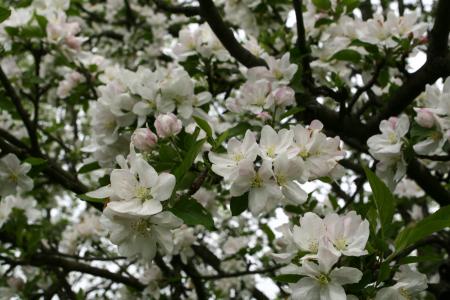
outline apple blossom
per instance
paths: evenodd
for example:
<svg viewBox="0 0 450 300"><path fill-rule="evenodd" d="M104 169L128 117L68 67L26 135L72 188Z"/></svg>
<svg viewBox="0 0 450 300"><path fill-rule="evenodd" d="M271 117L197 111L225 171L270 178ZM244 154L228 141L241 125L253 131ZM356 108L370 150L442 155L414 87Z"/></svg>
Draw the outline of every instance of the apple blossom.
<svg viewBox="0 0 450 300"><path fill-rule="evenodd" d="M180 226L183 222L168 211L161 212L148 217L141 217L129 216L115 213L109 206L104 211L101 220L102 224L108 231L111 242L118 246L119 253L128 257L132 257L137 255L149 261L156 255L157 249L169 254L173 251L172 230Z"/></svg>
<svg viewBox="0 0 450 300"><path fill-rule="evenodd" d="M320 240L324 237L326 232L326 228L323 220L317 215L313 213L309 212L303 215L300 219L300 226L294 226L293 231L293 239L295 243L301 251L307 252L313 254L317 254L319 248L319 244Z"/></svg>
<svg viewBox="0 0 450 300"><path fill-rule="evenodd" d="M248 130L245 134L244 138L241 143L237 138L232 138L228 141L227 150L227 154L220 154L212 152L208 154L210 160L213 164L211 169L217 174L223 177L227 180L234 179L238 175L239 165L240 162L245 161L253 162L256 158L259 151L255 136L252 132Z"/></svg>
<svg viewBox="0 0 450 300"><path fill-rule="evenodd" d="M298 181L305 181L305 168L303 163L300 159L296 158L288 159L287 154L283 153L278 156L273 162L274 166L274 175L277 183L281 188L281 190L285 198L290 202L294 204L300 204L304 203L307 199L308 195L299 185Z"/></svg>
<svg viewBox="0 0 450 300"><path fill-rule="evenodd" d="M139 128L134 131L134 132L131 138L133 144L136 148L137 149L141 151L147 152L151 150L156 146L158 139L156 135L148 128Z"/></svg>
<svg viewBox="0 0 450 300"><path fill-rule="evenodd" d="M166 114L162 114L158 116L157 117L155 123L154 123L156 130L157 133L160 138L166 138L177 135L181 130L182 128L182 124L180 120L173 114L172 113L168 113Z"/></svg>
<svg viewBox="0 0 450 300"><path fill-rule="evenodd" d="M394 286L382 288L376 295L376 300L413 299L413 297L423 291L427 288L427 277L419 272L414 270L407 265L401 265L399 271L395 274L394 278L397 282Z"/></svg>
<svg viewBox="0 0 450 300"><path fill-rule="evenodd" d="M0 179L2 183L0 187L0 195L5 196L13 194L17 191L30 191L33 187L33 181L27 174L31 169L31 165L28 163L23 163L19 160L15 154L10 153L0 159Z"/></svg>
<svg viewBox="0 0 450 300"><path fill-rule="evenodd" d="M293 132L289 130L285 129L280 130L278 133L270 126L267 125L262 128L259 144L261 151L261 156L263 159L272 160L282 153L286 153L288 148L292 146L293 140Z"/></svg>
<svg viewBox="0 0 450 300"><path fill-rule="evenodd" d="M366 255L368 252L364 250L369 236L369 222L366 220L363 221L359 215L357 215L355 211L352 211L343 216L340 216L334 213L326 216L324 222L326 229L326 235L333 245L334 249L346 256L359 256Z"/></svg>
<svg viewBox="0 0 450 300"><path fill-rule="evenodd" d="M131 162L131 167L129 170L125 169L116 169L111 172L111 185L107 192L102 189L89 193L93 197L105 198L103 196L116 196L108 203L108 207L117 214L133 216L148 216L153 215L162 211L162 206L161 201L167 200L171 196L175 183L175 178L172 174L162 173L158 175L154 169L143 159L138 157Z"/></svg>
<svg viewBox="0 0 450 300"><path fill-rule="evenodd" d="M304 260L301 267L298 270L298 274L305 276L296 283L291 285L292 293L292 299L331 300L343 300L347 299L345 291L342 285L350 284L359 282L363 275L361 271L355 268L349 267L345 267L333 268L339 258L334 252L325 247L320 247L317 256L318 264L315 263L309 260Z"/></svg>
<svg viewBox="0 0 450 300"><path fill-rule="evenodd" d="M232 196L240 196L249 191L248 201L250 210L255 216L263 211L271 208L277 204L275 203L282 198L282 194L273 178L274 176L272 169L272 165L270 161L265 160L257 171L255 171L253 163L247 159L239 163L238 175L233 181L230 191Z"/></svg>

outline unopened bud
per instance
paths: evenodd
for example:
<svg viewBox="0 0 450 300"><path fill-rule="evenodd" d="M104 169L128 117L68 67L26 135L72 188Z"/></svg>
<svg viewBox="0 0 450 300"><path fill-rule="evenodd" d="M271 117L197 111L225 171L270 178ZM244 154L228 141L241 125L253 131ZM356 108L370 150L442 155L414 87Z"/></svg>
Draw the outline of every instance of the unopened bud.
<svg viewBox="0 0 450 300"><path fill-rule="evenodd" d="M172 113L168 113L166 114L162 114L157 117L156 120L154 124L155 125L156 131L159 137L164 138L171 136L177 135L181 130L182 128L182 124L180 120Z"/></svg>
<svg viewBox="0 0 450 300"><path fill-rule="evenodd" d="M158 139L158 138L150 129L146 128L139 128L134 131L134 132L131 138L131 140L133 144L138 150L142 151L147 152L154 148L157 143Z"/></svg>
<svg viewBox="0 0 450 300"><path fill-rule="evenodd" d="M293 105L295 102L295 93L293 89L289 87L285 86L281 86L283 87L279 87L275 90L273 92L274 101L276 105L281 106Z"/></svg>
<svg viewBox="0 0 450 300"><path fill-rule="evenodd" d="M434 116L432 112L429 109L425 108L415 108L417 115L414 119L419 125L425 128L432 128L434 125Z"/></svg>

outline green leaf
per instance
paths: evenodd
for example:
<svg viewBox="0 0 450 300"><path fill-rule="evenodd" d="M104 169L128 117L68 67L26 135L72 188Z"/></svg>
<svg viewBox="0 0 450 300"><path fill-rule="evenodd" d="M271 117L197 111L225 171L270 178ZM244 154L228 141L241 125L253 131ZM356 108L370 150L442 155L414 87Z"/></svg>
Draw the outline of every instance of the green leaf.
<svg viewBox="0 0 450 300"><path fill-rule="evenodd" d="M230 201L230 207L232 214L232 216L238 216L248 208L248 193L246 193L238 197L232 197Z"/></svg>
<svg viewBox="0 0 450 300"><path fill-rule="evenodd" d="M438 262L442 261L442 256L438 255L421 255L419 256L411 256L405 257L399 260L398 264L401 265L405 264L420 263L424 262L428 263L429 262Z"/></svg>
<svg viewBox="0 0 450 300"><path fill-rule="evenodd" d="M389 265L389 262L385 261L387 262L383 262L380 267L379 270L377 281L380 282L382 282L386 280L390 277L392 269Z"/></svg>
<svg viewBox="0 0 450 300"><path fill-rule="evenodd" d="M372 171L365 166L363 166L366 175L372 190L374 200L381 226L382 234L386 233L392 221L393 215L394 214L395 200L392 194L389 189L384 182L379 179Z"/></svg>
<svg viewBox="0 0 450 300"><path fill-rule="evenodd" d="M344 49L335 53L330 59L331 60L335 59L336 60L347 61L355 63L359 63L361 61L361 57L362 58L360 53L354 50L350 49Z"/></svg>
<svg viewBox="0 0 450 300"><path fill-rule="evenodd" d="M205 120L195 116L193 116L194 119L199 127L203 130L204 130L207 136L208 143L209 143L213 146L215 146L215 141L213 137L213 131L208 122Z"/></svg>
<svg viewBox="0 0 450 300"><path fill-rule="evenodd" d="M32 157L30 156L25 159L24 162L28 163L33 166L39 166L44 164L47 163L47 160L43 159L44 158Z"/></svg>
<svg viewBox="0 0 450 300"><path fill-rule="evenodd" d="M270 242L271 242L275 239L275 235L273 231L271 229L267 224L263 224L262 223L261 228L267 236L267 237L269 241Z"/></svg>
<svg viewBox="0 0 450 300"><path fill-rule="evenodd" d="M194 116L193 117L193 118L200 128L204 130L206 132L207 136L212 138L213 134L213 133L212 129L207 121L201 118Z"/></svg>
<svg viewBox="0 0 450 300"><path fill-rule="evenodd" d="M299 281L302 277L301 275L295 274L284 274L277 276L273 279L279 282L286 283L295 283Z"/></svg>
<svg viewBox="0 0 450 300"><path fill-rule="evenodd" d="M204 225L207 229L212 230L214 229L214 221L212 217L208 211L200 204L197 201L188 199L181 199L180 201L176 202L174 206L169 210L175 215L183 220L185 224L190 225Z"/></svg>
<svg viewBox="0 0 450 300"><path fill-rule="evenodd" d="M78 171L79 174L88 173L95 170L99 169L102 167L97 163L99 162L93 162L86 164L80 167L80 169Z"/></svg>
<svg viewBox="0 0 450 300"><path fill-rule="evenodd" d="M294 115L305 110L305 108L300 106L296 106L291 108L280 116L280 120L284 120L283 119L292 115Z"/></svg>
<svg viewBox="0 0 450 300"><path fill-rule="evenodd" d="M318 28L325 25L329 25L335 22L333 19L325 18L321 18L317 20L314 26L316 28Z"/></svg>
<svg viewBox="0 0 450 300"><path fill-rule="evenodd" d="M357 46L362 47L370 53L375 54L373 53L378 53L378 48L376 45L361 41L362 40L356 39L352 41L350 45L353 46Z"/></svg>
<svg viewBox="0 0 450 300"><path fill-rule="evenodd" d="M106 200L107 199L94 198L90 197L85 194L78 194L77 197L82 200L91 203L99 203L104 204Z"/></svg>
<svg viewBox="0 0 450 300"><path fill-rule="evenodd" d="M11 16L11 11L9 9L2 6L0 6L0 23L4 21L9 18L10 14Z"/></svg>
<svg viewBox="0 0 450 300"><path fill-rule="evenodd" d="M38 26L23 26L19 32L20 37L25 38L23 39L32 38L41 38L45 37L46 33L44 30L43 30Z"/></svg>
<svg viewBox="0 0 450 300"><path fill-rule="evenodd" d="M173 174L176 178L177 182L176 188L177 186L178 188L181 181L184 176L188 171L192 165L195 159L201 150L204 143L205 143L206 139L201 139L193 144L192 146L186 154L183 160L179 166L174 170Z"/></svg>
<svg viewBox="0 0 450 300"><path fill-rule="evenodd" d="M405 228L400 232L395 241L396 253L397 253L412 244L434 233L444 229L450 227L450 206L447 206L440 209L431 215L423 219L416 224Z"/></svg>
<svg viewBox="0 0 450 300"><path fill-rule="evenodd" d="M42 30L42 31L46 32L47 24L48 24L48 20L43 16L35 14L35 17L39 25Z"/></svg>
<svg viewBox="0 0 450 300"><path fill-rule="evenodd" d="M232 137L245 134L246 131L250 129L252 129L252 127L250 124L246 123L240 123L234 127L229 129L224 132L217 138L216 145L220 146L224 141Z"/></svg>
<svg viewBox="0 0 450 300"><path fill-rule="evenodd" d="M331 4L330 0L312 0L313 4L319 9L324 10L329 10L331 8Z"/></svg>

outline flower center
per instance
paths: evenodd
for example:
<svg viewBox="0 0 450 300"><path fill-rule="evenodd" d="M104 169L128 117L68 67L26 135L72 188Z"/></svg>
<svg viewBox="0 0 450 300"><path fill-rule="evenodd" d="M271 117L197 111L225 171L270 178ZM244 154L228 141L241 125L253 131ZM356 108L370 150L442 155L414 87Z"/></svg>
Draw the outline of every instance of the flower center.
<svg viewBox="0 0 450 300"><path fill-rule="evenodd" d="M335 244L336 248L341 251L347 249L348 244L345 238L339 238L341 239L337 239L334 244Z"/></svg>
<svg viewBox="0 0 450 300"><path fill-rule="evenodd" d="M13 173L10 173L8 177L11 182L16 183L18 182L18 178L17 174Z"/></svg>
<svg viewBox="0 0 450 300"><path fill-rule="evenodd" d="M151 229L149 221L145 219L138 219L138 220L132 223L131 226L132 230L141 235L144 235L150 232Z"/></svg>
<svg viewBox="0 0 450 300"><path fill-rule="evenodd" d="M299 156L305 159L308 158L309 154L308 150L304 149L302 150L298 153L298 157Z"/></svg>
<svg viewBox="0 0 450 300"><path fill-rule="evenodd" d="M253 188L259 188L263 186L263 181L259 175L260 174L256 174L252 181L251 186Z"/></svg>
<svg viewBox="0 0 450 300"><path fill-rule="evenodd" d="M267 155L272 158L276 157L275 156L275 146L272 145L268 147L266 151Z"/></svg>
<svg viewBox="0 0 450 300"><path fill-rule="evenodd" d="M136 197L142 201L143 202L152 198L151 191L151 190L143 186L138 186L136 190Z"/></svg>
<svg viewBox="0 0 450 300"><path fill-rule="evenodd" d="M437 131L435 131L431 134L431 138L435 141L439 141L442 137L442 136L441 132Z"/></svg>
<svg viewBox="0 0 450 300"><path fill-rule="evenodd" d="M233 155L233 160L237 162L241 161L244 157L242 153L237 153Z"/></svg>
<svg viewBox="0 0 450 300"><path fill-rule="evenodd" d="M407 300L411 300L413 299L411 294L404 288L400 288L399 291L400 294Z"/></svg>
<svg viewBox="0 0 450 300"><path fill-rule="evenodd" d="M328 284L329 281L327 276L325 274L321 274L317 277L317 281L318 281L320 285L324 285Z"/></svg>
<svg viewBox="0 0 450 300"><path fill-rule="evenodd" d="M317 240L310 240L308 248L310 252L315 253L319 252L318 251L318 249L319 245Z"/></svg>
<svg viewBox="0 0 450 300"><path fill-rule="evenodd" d="M287 181L286 177L282 174L276 174L276 180L278 184L278 185L283 186L285 185Z"/></svg>
<svg viewBox="0 0 450 300"><path fill-rule="evenodd" d="M388 139L391 144L393 144L397 143L397 135L394 133L392 132L388 134Z"/></svg>

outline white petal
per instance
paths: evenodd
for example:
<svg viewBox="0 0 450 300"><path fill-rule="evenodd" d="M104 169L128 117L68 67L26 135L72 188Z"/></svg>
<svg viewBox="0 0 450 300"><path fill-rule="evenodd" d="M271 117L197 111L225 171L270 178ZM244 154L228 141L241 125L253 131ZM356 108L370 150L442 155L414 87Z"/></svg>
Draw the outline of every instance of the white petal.
<svg viewBox="0 0 450 300"><path fill-rule="evenodd" d="M262 189L260 188L256 188L258 189L252 189L249 194L249 210L255 215L257 215L264 210L268 200L268 196L266 192Z"/></svg>
<svg viewBox="0 0 450 300"><path fill-rule="evenodd" d="M321 288L320 293L320 300L346 300L346 296L345 291L340 285L332 283L329 283Z"/></svg>
<svg viewBox="0 0 450 300"><path fill-rule="evenodd" d="M173 190L175 186L176 180L174 175L166 173L161 173L158 178L156 184L152 190L152 194L155 199L159 201L163 201L169 199L172 194Z"/></svg>
<svg viewBox="0 0 450 300"><path fill-rule="evenodd" d="M134 198L135 194L135 190L138 184L137 180L132 173L127 170L116 169L112 171L110 178L111 183L111 187L114 193L118 196L123 199L130 199Z"/></svg>
<svg viewBox="0 0 450 300"><path fill-rule="evenodd" d="M320 287L315 279L310 278L306 277L307 278L303 278L297 283L291 287L292 291L292 295L291 296L293 300L319 300Z"/></svg>
<svg viewBox="0 0 450 300"><path fill-rule="evenodd" d="M297 204L303 204L306 200L308 196L308 194L296 183L292 181L290 181L282 187L282 191L284 196L289 200Z"/></svg>
<svg viewBox="0 0 450 300"><path fill-rule="evenodd" d="M87 196L90 197L100 199L106 198L110 197L113 192L110 186L109 185L107 186L101 187L98 189L97 190L86 193Z"/></svg>
<svg viewBox="0 0 450 300"><path fill-rule="evenodd" d="M356 283L360 281L363 275L361 271L355 268L347 267L343 267L332 270L330 274L330 277L332 281L338 283L336 284L342 285Z"/></svg>
<svg viewBox="0 0 450 300"><path fill-rule="evenodd" d="M339 259L339 256L334 249L331 244L327 239L322 239L319 245L318 256L319 265L323 273L329 273L329 272Z"/></svg>
<svg viewBox="0 0 450 300"><path fill-rule="evenodd" d="M139 177L139 180L140 184L148 188L154 187L156 183L158 178L158 174L157 173L152 166L149 165L144 159L140 158L139 158L134 161L133 162L132 168L136 171Z"/></svg>

